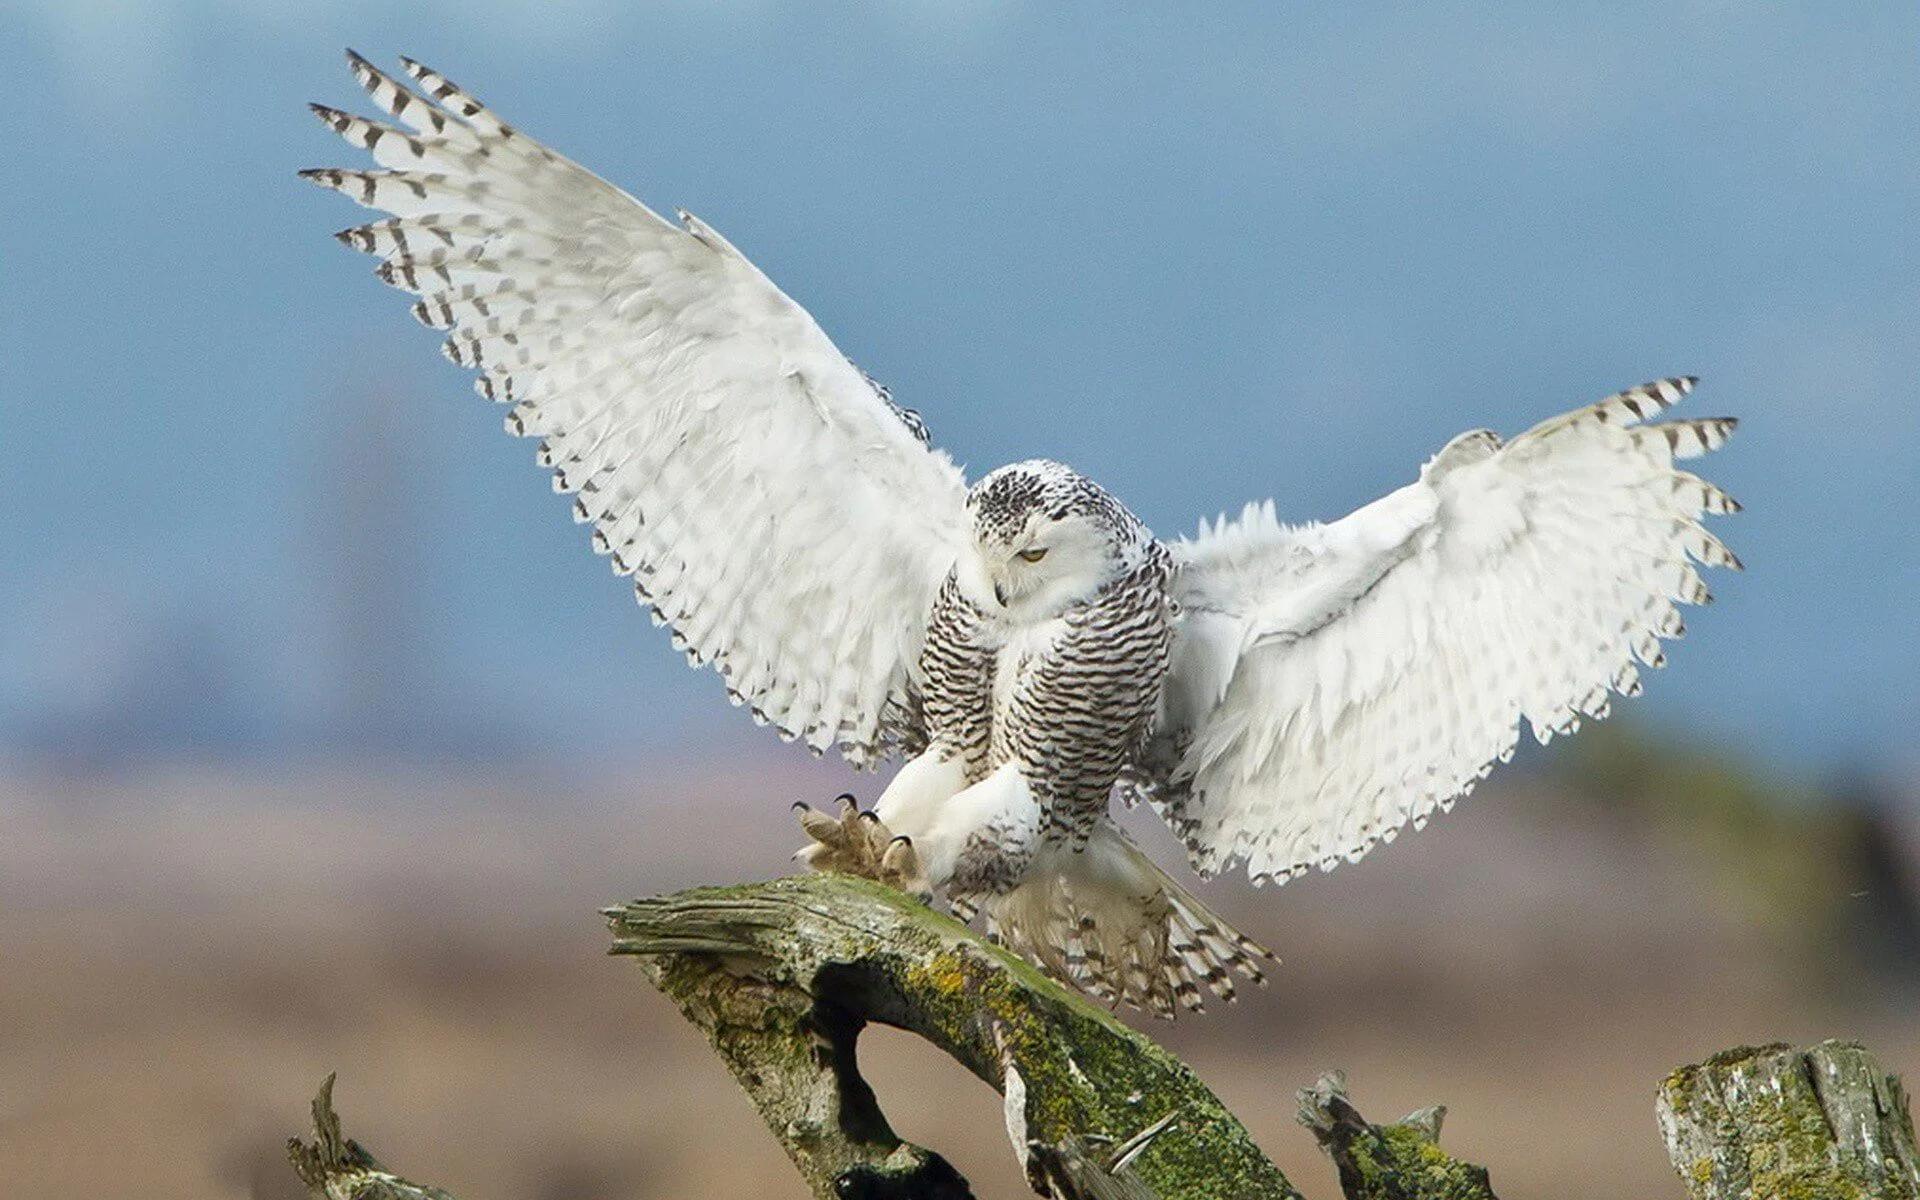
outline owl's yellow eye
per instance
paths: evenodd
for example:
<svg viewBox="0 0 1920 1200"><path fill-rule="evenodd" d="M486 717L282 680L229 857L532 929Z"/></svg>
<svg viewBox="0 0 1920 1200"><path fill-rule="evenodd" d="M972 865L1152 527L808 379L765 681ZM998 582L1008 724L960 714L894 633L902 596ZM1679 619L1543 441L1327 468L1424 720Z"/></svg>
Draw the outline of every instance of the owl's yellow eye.
<svg viewBox="0 0 1920 1200"><path fill-rule="evenodd" d="M1018 552L1017 557L1028 563L1036 563L1045 557L1048 552L1046 547L1038 547Z"/></svg>

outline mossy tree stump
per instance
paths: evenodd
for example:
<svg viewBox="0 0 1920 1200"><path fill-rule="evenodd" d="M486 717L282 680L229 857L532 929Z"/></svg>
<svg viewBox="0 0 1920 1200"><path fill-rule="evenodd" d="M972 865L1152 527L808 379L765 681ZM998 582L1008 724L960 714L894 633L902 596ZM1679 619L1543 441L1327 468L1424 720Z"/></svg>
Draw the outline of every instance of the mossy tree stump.
<svg viewBox="0 0 1920 1200"><path fill-rule="evenodd" d="M1882 1068L1859 1043L1830 1040L1800 1051L1783 1044L1736 1048L1671 1074L1661 1086L1657 1104L1659 1122L1671 1159L1694 1200L1920 1200L1920 1159L1907 1099L1899 1079Z"/></svg>

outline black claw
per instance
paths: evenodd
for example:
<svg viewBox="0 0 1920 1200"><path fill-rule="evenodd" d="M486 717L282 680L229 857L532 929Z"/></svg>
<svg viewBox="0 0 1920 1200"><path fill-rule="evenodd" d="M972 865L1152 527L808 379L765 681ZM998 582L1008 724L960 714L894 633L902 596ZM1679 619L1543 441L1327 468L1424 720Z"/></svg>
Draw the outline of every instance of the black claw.
<svg viewBox="0 0 1920 1200"><path fill-rule="evenodd" d="M802 811L811 811L810 805L803 801L794 801L791 807L791 811L799 812Z"/></svg>
<svg viewBox="0 0 1920 1200"><path fill-rule="evenodd" d="M871 810L862 810L857 815L859 819L878 824L879 820L877 814Z"/></svg>
<svg viewBox="0 0 1920 1200"><path fill-rule="evenodd" d="M843 792L834 799L839 802L857 803L857 799L853 793L849 792Z"/></svg>
<svg viewBox="0 0 1920 1200"><path fill-rule="evenodd" d="M912 846L912 839L906 835L897 835L891 839L891 844L896 843L903 843L910 847Z"/></svg>

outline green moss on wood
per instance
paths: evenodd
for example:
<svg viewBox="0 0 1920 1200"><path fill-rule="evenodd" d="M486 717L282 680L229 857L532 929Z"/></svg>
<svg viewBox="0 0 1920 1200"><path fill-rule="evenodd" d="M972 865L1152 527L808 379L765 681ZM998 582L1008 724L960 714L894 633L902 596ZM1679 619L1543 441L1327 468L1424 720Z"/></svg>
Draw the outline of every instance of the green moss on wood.
<svg viewBox="0 0 1920 1200"><path fill-rule="evenodd" d="M1855 1043L1829 1041L1802 1051L1780 1044L1723 1051L1703 1063L1674 1072L1661 1084L1658 1105L1661 1127L1677 1171L1694 1200L1762 1196L1793 1200L1920 1200L1920 1157L1901 1084Z"/></svg>
<svg viewBox="0 0 1920 1200"><path fill-rule="evenodd" d="M1298 1094L1300 1122L1315 1136L1334 1163L1344 1194L1351 1200L1495 1200L1486 1169L1448 1154L1437 1145L1444 1108L1424 1109L1396 1123L1383 1126L1368 1123L1347 1099L1343 1074L1334 1071Z"/></svg>

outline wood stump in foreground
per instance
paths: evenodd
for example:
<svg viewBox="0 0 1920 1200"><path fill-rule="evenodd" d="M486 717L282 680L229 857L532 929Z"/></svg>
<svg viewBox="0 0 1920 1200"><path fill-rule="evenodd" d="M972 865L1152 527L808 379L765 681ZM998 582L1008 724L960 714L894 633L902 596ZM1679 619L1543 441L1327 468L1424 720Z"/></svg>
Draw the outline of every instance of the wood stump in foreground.
<svg viewBox="0 0 1920 1200"><path fill-rule="evenodd" d="M1783 1044L1723 1051L1701 1064L1676 1070L1660 1086L1656 1111L1670 1157L1694 1200L1744 1200L1749 1197L1788 1200L1920 1200L1920 1158L1906 1095L1899 1079L1882 1068L1859 1043L1830 1040L1800 1051Z"/></svg>
<svg viewBox="0 0 1920 1200"><path fill-rule="evenodd" d="M968 1183L936 1152L898 1139L857 1067L856 1039L869 1022L891 1025L922 1036L1003 1094L1010 1144L1036 1193L1062 1200L1301 1200L1297 1191L1190 1069L1145 1037L951 919L881 885L839 876L813 875L735 887L703 888L604 909L613 934L612 953L635 955L647 976L706 1037L820 1200L967 1200ZM1672 1074L1659 1091L1659 1119L1671 1158L1697 1200L1920 1200L1920 1157L1901 1084L1855 1043L1826 1042L1803 1052L1780 1046L1730 1051ZM1447 1156L1437 1145L1443 1109L1431 1107L1386 1127L1369 1123L1354 1109L1336 1072L1297 1094L1301 1119L1331 1158L1347 1200L1494 1200L1486 1169ZM313 1195L330 1200L454 1200L447 1193L399 1178L342 1133L331 1105L331 1077L314 1102L316 1142L289 1142L294 1167Z"/></svg>

